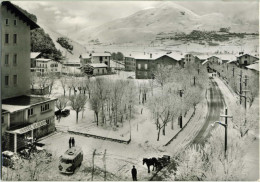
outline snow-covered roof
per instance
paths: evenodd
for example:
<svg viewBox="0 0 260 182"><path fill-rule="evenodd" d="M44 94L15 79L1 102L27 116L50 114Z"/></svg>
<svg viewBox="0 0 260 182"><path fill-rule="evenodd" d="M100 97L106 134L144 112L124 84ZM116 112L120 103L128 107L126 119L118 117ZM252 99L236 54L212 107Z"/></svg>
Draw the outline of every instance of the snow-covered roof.
<svg viewBox="0 0 260 182"><path fill-rule="evenodd" d="M144 60L154 60L164 55L165 54L157 53L135 53L130 56L126 56L128 57L131 57L137 60L143 59Z"/></svg>
<svg viewBox="0 0 260 182"><path fill-rule="evenodd" d="M30 58L33 59L37 57L42 53L40 52L31 52L30 54Z"/></svg>
<svg viewBox="0 0 260 182"><path fill-rule="evenodd" d="M9 111L11 113L22 110L29 108L30 108L30 104L29 106L13 105L2 104L2 109Z"/></svg>
<svg viewBox="0 0 260 182"><path fill-rule="evenodd" d="M91 55L92 57L99 56L108 56L108 57L112 55L109 53L92 53Z"/></svg>
<svg viewBox="0 0 260 182"><path fill-rule="evenodd" d="M51 59L39 58L35 60L37 61L46 62L51 61Z"/></svg>
<svg viewBox="0 0 260 182"><path fill-rule="evenodd" d="M255 63L253 64L252 64L248 66L245 66L249 69L255 70L259 72L259 63Z"/></svg>
<svg viewBox="0 0 260 182"><path fill-rule="evenodd" d="M227 62L227 64L234 63L238 62L236 61L238 60L231 60Z"/></svg>
<svg viewBox="0 0 260 182"><path fill-rule="evenodd" d="M228 61L232 60L236 60L236 56L232 54L220 54L218 55L214 55L217 57L221 59L222 60L228 60Z"/></svg>
<svg viewBox="0 0 260 182"><path fill-rule="evenodd" d="M81 54L80 57L84 59L86 59L90 58L90 54L88 53L83 53L85 54Z"/></svg>
<svg viewBox="0 0 260 182"><path fill-rule="evenodd" d="M195 53L194 57L195 56L201 60L205 60L210 56L206 55L196 55Z"/></svg>
<svg viewBox="0 0 260 182"><path fill-rule="evenodd" d="M247 55L255 58L259 60L259 58L255 56L253 56L249 54L243 54L236 56L237 58Z"/></svg>
<svg viewBox="0 0 260 182"><path fill-rule="evenodd" d="M89 65L95 68L102 68L107 67L107 65L103 63L90 63Z"/></svg>
<svg viewBox="0 0 260 182"><path fill-rule="evenodd" d="M202 65L206 64L209 60L207 58L202 64Z"/></svg>
<svg viewBox="0 0 260 182"><path fill-rule="evenodd" d="M183 57L184 59L184 55L181 54L176 52L173 52L169 54L164 54L174 59L180 61Z"/></svg>

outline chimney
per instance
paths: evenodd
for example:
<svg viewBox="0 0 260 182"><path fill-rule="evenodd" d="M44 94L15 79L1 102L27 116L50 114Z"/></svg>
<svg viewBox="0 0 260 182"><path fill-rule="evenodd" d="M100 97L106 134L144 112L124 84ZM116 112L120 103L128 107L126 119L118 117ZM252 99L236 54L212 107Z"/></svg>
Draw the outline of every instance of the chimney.
<svg viewBox="0 0 260 182"><path fill-rule="evenodd" d="M152 54L150 52L150 58L152 58Z"/></svg>

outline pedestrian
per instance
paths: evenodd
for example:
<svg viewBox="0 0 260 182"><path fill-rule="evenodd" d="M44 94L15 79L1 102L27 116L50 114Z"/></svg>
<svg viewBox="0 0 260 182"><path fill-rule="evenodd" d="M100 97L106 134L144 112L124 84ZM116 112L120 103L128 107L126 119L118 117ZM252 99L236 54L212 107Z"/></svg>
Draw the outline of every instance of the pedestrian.
<svg viewBox="0 0 260 182"><path fill-rule="evenodd" d="M131 171L133 180L133 181L137 181L137 171L134 165Z"/></svg>
<svg viewBox="0 0 260 182"><path fill-rule="evenodd" d="M73 136L72 138L72 147L76 146L75 145L75 141Z"/></svg>
<svg viewBox="0 0 260 182"><path fill-rule="evenodd" d="M69 143L69 148L71 148L72 142L72 138L70 136Z"/></svg>

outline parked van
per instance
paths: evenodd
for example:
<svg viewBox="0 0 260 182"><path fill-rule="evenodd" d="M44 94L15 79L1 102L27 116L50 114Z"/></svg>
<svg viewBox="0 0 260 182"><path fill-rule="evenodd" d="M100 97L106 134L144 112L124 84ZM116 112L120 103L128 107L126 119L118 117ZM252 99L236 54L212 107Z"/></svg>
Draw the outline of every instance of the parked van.
<svg viewBox="0 0 260 182"><path fill-rule="evenodd" d="M83 153L81 148L79 147L73 147L69 149L61 156L60 155L59 170L62 173L73 174L76 168L81 165L81 164L83 160Z"/></svg>

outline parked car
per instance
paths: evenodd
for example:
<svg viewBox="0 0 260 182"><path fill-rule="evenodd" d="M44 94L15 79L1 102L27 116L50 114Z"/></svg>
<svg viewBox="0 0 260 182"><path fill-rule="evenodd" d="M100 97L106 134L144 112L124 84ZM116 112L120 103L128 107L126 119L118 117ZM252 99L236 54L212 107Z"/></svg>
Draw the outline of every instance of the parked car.
<svg viewBox="0 0 260 182"><path fill-rule="evenodd" d="M63 117L67 117L70 113L70 110L69 109L65 109L65 110L61 112L61 116Z"/></svg>
<svg viewBox="0 0 260 182"><path fill-rule="evenodd" d="M71 147L73 148L69 148L61 157L60 155L60 160L58 168L61 173L72 174L74 173L76 168L80 166L83 160L83 152L81 148L79 147Z"/></svg>
<svg viewBox="0 0 260 182"><path fill-rule="evenodd" d="M6 167L14 168L14 165L15 163L19 158L17 155L10 151L6 151L2 152L2 165Z"/></svg>

